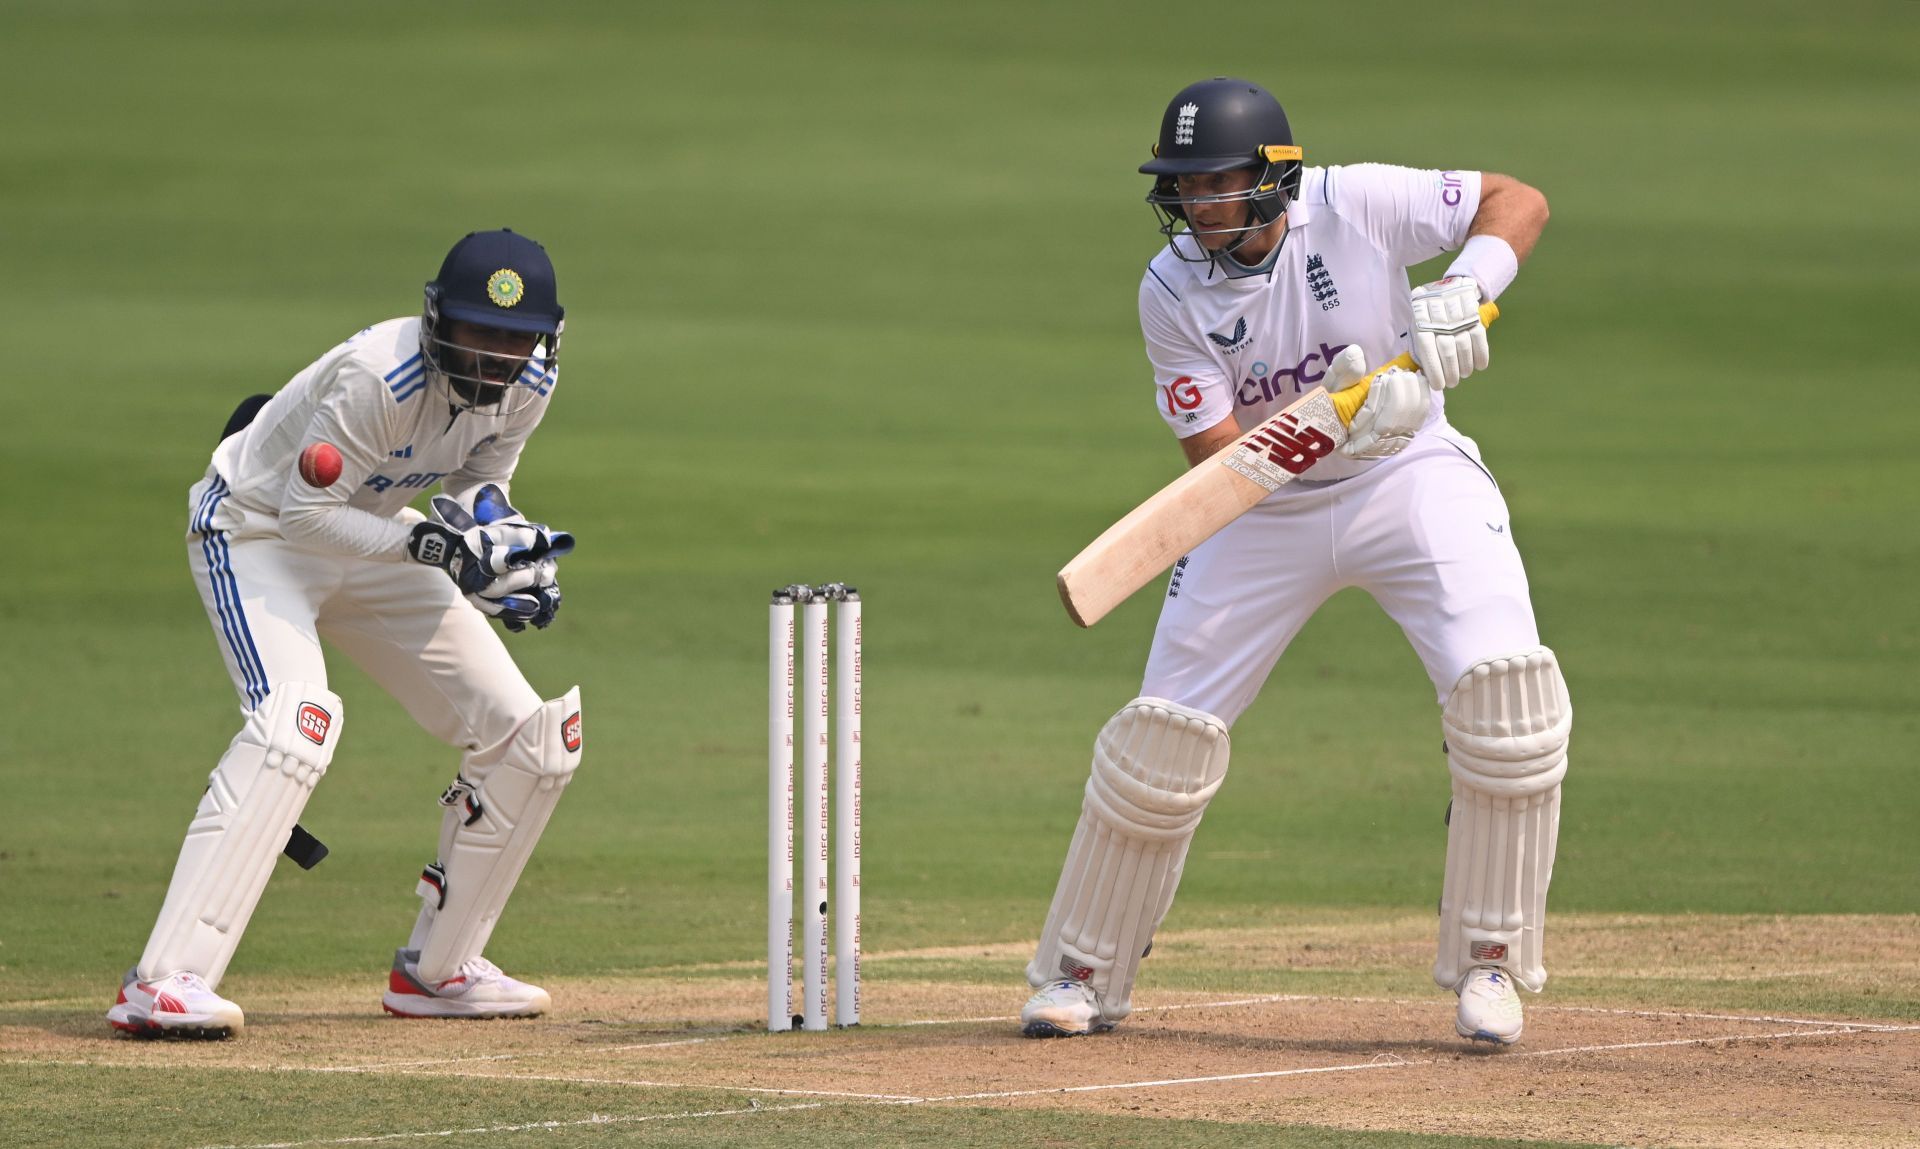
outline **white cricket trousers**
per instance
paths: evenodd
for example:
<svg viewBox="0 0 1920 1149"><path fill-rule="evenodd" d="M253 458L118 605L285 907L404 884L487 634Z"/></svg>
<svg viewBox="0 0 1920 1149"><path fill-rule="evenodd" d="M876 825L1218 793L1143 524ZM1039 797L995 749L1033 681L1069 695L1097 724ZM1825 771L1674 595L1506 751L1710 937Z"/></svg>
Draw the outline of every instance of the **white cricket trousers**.
<svg viewBox="0 0 1920 1149"><path fill-rule="evenodd" d="M1483 659L1530 649L1539 644L1524 568L1512 536L1505 501L1472 440L1442 422L1425 430L1406 451L1359 476L1336 483L1292 485L1227 526L1174 567L1140 691L1214 714L1230 726L1248 708L1287 646L1321 604L1346 586L1365 589L1400 627L1422 660L1442 705L1464 672Z"/></svg>
<svg viewBox="0 0 1920 1149"><path fill-rule="evenodd" d="M187 544L191 568L243 710L258 708L274 685L284 681L329 682L320 642L323 636L391 694L435 738L471 753L504 743L543 702L527 682L485 616L465 601L444 571L421 564L336 556L300 548L279 536L276 521L231 504L226 482L211 470L190 492Z"/></svg>

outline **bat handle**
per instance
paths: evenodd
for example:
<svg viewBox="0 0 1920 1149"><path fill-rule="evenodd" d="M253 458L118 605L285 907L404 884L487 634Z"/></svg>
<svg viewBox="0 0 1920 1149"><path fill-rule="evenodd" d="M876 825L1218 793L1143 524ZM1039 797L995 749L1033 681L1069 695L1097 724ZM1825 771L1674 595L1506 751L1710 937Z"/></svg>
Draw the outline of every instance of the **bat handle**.
<svg viewBox="0 0 1920 1149"><path fill-rule="evenodd" d="M1373 379L1380 374L1395 368L1412 371L1418 369L1416 364L1409 353L1404 353L1370 373L1357 383L1330 396L1335 409L1343 425L1350 426L1354 417L1367 399ZM1490 301L1480 305L1479 312L1484 325L1491 326L1500 314L1497 304Z"/></svg>

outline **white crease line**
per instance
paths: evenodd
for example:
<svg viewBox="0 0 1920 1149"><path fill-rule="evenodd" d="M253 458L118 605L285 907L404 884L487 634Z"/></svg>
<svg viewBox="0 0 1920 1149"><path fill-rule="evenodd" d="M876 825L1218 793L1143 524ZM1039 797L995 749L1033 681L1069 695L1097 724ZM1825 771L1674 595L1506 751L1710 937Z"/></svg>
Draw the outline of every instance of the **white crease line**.
<svg viewBox="0 0 1920 1149"><path fill-rule="evenodd" d="M577 1077L560 1074L537 1075L527 1074L493 1074L469 1072L423 1072L398 1074L432 1079L457 1078L509 1083L518 1082L543 1082L633 1086L650 1088L754 1093L907 1103L918 1102L926 1099L913 1095L907 1095L697 1083L674 1082L639 1079Z"/></svg>
<svg viewBox="0 0 1920 1149"><path fill-rule="evenodd" d="M582 1119L567 1121L549 1121L475 1128L405 1132L242 1145L206 1146L201 1149L297 1149L304 1146L370 1144L408 1139L442 1138L537 1130L553 1130L586 1126L598 1126L796 1111L823 1108L820 1103L783 1106L753 1106L745 1109L715 1110L667 1114L633 1115L595 1115Z"/></svg>
<svg viewBox="0 0 1920 1149"><path fill-rule="evenodd" d="M1367 1062L1192 1077L935 1096L915 1096L747 1086L718 1083L687 1083L632 1079L587 1078L563 1075L506 1075L464 1072L401 1073L397 1076L475 1079L505 1082L533 1081L817 1097L898 1105L1009 1099L1037 1096L1190 1085L1436 1065L1455 1060L1450 1058L1407 1059L1395 1054L1378 1054ZM1854 1036L1866 1031L1844 1027L1821 1030L1798 1029L1765 1034L1735 1034L1655 1041L1591 1045L1538 1050L1505 1051L1499 1056L1536 1058L1576 1054L1764 1040L1788 1040L1827 1036ZM1920 1032L1920 1025L1886 1026L1874 1032Z"/></svg>
<svg viewBox="0 0 1920 1149"><path fill-rule="evenodd" d="M409 1072L409 1066L432 1066L456 1061L374 1064L367 1066L309 1066L302 1064L206 1066L251 1072L358 1072L363 1075L394 1071L394 1076L419 1076L423 1078L475 1078L497 1082L566 1082L596 1086L632 1086L657 1089L709 1089L731 1093L772 1093L802 1097L837 1097L851 1101L880 1101L902 1105L920 1105L934 1101L963 1101L1001 1097L1033 1097L1047 1093L1084 1093L1088 1091L1175 1086L1359 1070L1436 1064L1436 1058L1410 1062L1389 1053L1364 1063L1271 1070L1195 1078L1173 1078L1159 1082L1119 1082L1097 1086L1064 1086L993 1093L954 1093L940 1097L918 1097L901 1093L857 1093L819 1089L783 1089L772 1086L735 1086L611 1078L579 1078L557 1074L481 1074L477 1072ZM1623 1041L1601 1045L1566 1045L1557 1049L1515 1049L1503 1052L1503 1057L1555 1057L1572 1053L1605 1053L1622 1049L1657 1049L1674 1045L1706 1045L1715 1041L1784 1041L1795 1038L1829 1038L1867 1034L1907 1034L1920 1031L1920 1024L1869 1024L1865 1022L1838 1022L1742 1015L1706 1015L1564 1005L1539 1008L1573 1012L1639 1016L1671 1016L1693 1020L1731 1020L1735 1022L1769 1022L1829 1028L1805 1028L1772 1034L1720 1034L1703 1038L1673 1038L1666 1041ZM1273 1001L1369 1001L1399 1005L1426 1005L1418 1002L1360 997L1314 997L1310 995L1275 995L1180 1005L1158 1005L1136 1013L1242 1005L1264 1005ZM86 1068L151 1068L141 1064L112 1061L47 1061L43 1059L0 1059L0 1066L11 1064L82 1066ZM563 1057L568 1053L590 1053L594 1051L557 1051L553 1053L514 1053L458 1061L501 1061L518 1057ZM919 1024L957 1024L940 1020L920 1020L882 1028L902 1028ZM671 1041L665 1045L692 1045L711 1038ZM658 1043L622 1046L622 1049L646 1049Z"/></svg>
<svg viewBox="0 0 1920 1149"><path fill-rule="evenodd" d="M1908 1028L1897 1024L1801 1018L1770 1015L1749 1015L1546 1004L1532 1004L1527 1007L1529 1012L1572 1012L1641 1017L1744 1022L1754 1024L1785 1024L1821 1027L1841 1026L1863 1030L1898 1031ZM1454 1002L1442 998L1424 999L1408 999L1331 995L1267 995L1267 996L1216 1002L1167 1005L1140 1009L1135 1013L1289 1002L1339 1002L1425 1008L1454 1008ZM904 1024L942 1024L939 1020Z"/></svg>
<svg viewBox="0 0 1920 1149"><path fill-rule="evenodd" d="M311 1073L315 1074L348 1073L375 1076L387 1073L431 1079L471 1079L505 1083L540 1082L613 1085L700 1091L757 1093L892 1102L917 1102L925 1099L914 1095L852 1092L660 1081L644 1079L582 1077L559 1074L489 1073L477 1072L397 1069L387 1065L349 1067L216 1065L203 1068L244 1072ZM112 1069L146 1069L154 1067L135 1063L71 1060L10 1059L0 1061L0 1066L23 1065L38 1067L52 1065Z"/></svg>
<svg viewBox="0 0 1920 1149"><path fill-rule="evenodd" d="M1397 1059L1393 1060L1220 1075L951 1095L924 1098L895 1104L910 1104L1008 1099L1033 1096L1176 1086L1372 1070L1416 1067L1448 1063L1453 1058ZM1796 1030L1764 1034L1718 1035L1709 1037L1505 1052L1502 1057L1539 1057L1648 1048L1762 1040L1791 1040L1809 1037L1859 1034L1861 1030L1848 1028L1819 1031ZM1888 1031L1920 1031L1920 1025L1888 1027Z"/></svg>
<svg viewBox="0 0 1920 1149"><path fill-rule="evenodd" d="M477 1062L496 1062L535 1057L547 1057L578 1053L604 1053L701 1044L724 1039L732 1035L706 1037L557 1051L534 1051L455 1058L392 1062L379 1062L348 1066L275 1066L270 1068L309 1070L316 1072L358 1073L377 1070L408 1068L420 1066L447 1065Z"/></svg>
<svg viewBox="0 0 1920 1149"><path fill-rule="evenodd" d="M759 1035L755 1033L727 1033L706 1037L601 1047L488 1055L460 1058L368 1063L360 1065L333 1067L315 1067L288 1065L271 1067L276 1069L350 1073L440 1065L493 1062L534 1058L611 1053L634 1050L696 1045ZM1133 1012L1146 1013L1213 1008L1225 1008L1282 1002L1329 1000L1320 996L1278 994L1228 1000L1143 1007ZM875 1024L865 1027L874 1031L898 1028L1019 1021L1017 1015L954 1019L919 1019L896 1023Z"/></svg>
<svg viewBox="0 0 1920 1149"><path fill-rule="evenodd" d="M690 1084L636 1080L583 1078L560 1075L503 1075L472 1073L398 1073L402 1076L473 1078L502 1081L534 1081L821 1097L895 1105L916 1105L948 1102L1005 1100L1025 1097L1138 1089L1431 1066L1455 1059L1428 1058L1411 1060L1388 1054L1361 1063L1179 1078L924 1097L800 1090L718 1084ZM400 1133L239 1146L213 1146L206 1149L298 1149L304 1145L369 1144L387 1141L573 1127L587 1125L672 1120L823 1108L824 1102L791 1105L703 1111L667 1115L599 1116L571 1122L545 1122L461 1130ZM1505 1052L1504 1056L1533 1058L1641 1049L1767 1040L1790 1041L1813 1037L1920 1031L1920 1025L1899 1025L1866 1030L1852 1025L1822 1030L1798 1029L1773 1033L1721 1035L1650 1042L1620 1043Z"/></svg>
<svg viewBox="0 0 1920 1149"><path fill-rule="evenodd" d="M973 1093L922 1098L898 1104L916 1104L955 1101L1004 1099L1033 1096L1196 1084L1356 1071L1410 1067L1437 1063L1437 1059L1424 1059L1419 1061L1369 1062L1330 1066L1298 1068L1185 1078L1058 1087L1013 1091Z"/></svg>
<svg viewBox="0 0 1920 1149"><path fill-rule="evenodd" d="M1134 1009L1134 1014L1196 1009L1221 1008L1282 1002L1338 1000L1315 995L1276 994L1247 998L1191 1003L1179 1003ZM876 1025L874 1029L901 1028L946 1025L1007 1022L1019 1020L1018 1014L966 1018L919 1019Z"/></svg>
<svg viewBox="0 0 1920 1149"><path fill-rule="evenodd" d="M1712 1020L1809 1026L1839 1026L1854 1030L1877 1031L1899 1031L1913 1027L1886 1023L1850 1022L1831 1019L1808 1019L1777 1016L1641 1010L1599 1007L1560 1005L1540 1005L1533 1008L1543 1011L1576 1012L1615 1015L1694 1020Z"/></svg>
<svg viewBox="0 0 1920 1149"><path fill-rule="evenodd" d="M1538 1057L1591 1052L1603 1052L1702 1044L1764 1040L1790 1040L1809 1037L1832 1036L1855 1036L1867 1031L1852 1027L1821 1030L1802 1029L1773 1033L1720 1035L1695 1038L1557 1048L1546 1050L1527 1050L1513 1051L1504 1055L1511 1057ZM1884 1027L1874 1031L1880 1033L1920 1031L1920 1025Z"/></svg>

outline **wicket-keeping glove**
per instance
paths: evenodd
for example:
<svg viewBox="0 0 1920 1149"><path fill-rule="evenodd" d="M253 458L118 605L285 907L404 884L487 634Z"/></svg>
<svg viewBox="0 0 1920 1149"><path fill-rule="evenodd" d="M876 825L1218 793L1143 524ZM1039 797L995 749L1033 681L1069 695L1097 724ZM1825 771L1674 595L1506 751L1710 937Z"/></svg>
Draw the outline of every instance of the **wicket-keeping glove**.
<svg viewBox="0 0 1920 1149"><path fill-rule="evenodd" d="M427 520L414 525L407 543L407 553L412 560L444 569L464 594L472 594L482 589L507 570L511 549L487 530L477 525L464 530L457 530L444 523Z"/></svg>
<svg viewBox="0 0 1920 1149"><path fill-rule="evenodd" d="M561 604L562 595L557 583L557 560L548 557L531 566L507 572L481 591L467 596L476 608L500 621L511 632L522 632L529 623L539 630L551 624Z"/></svg>
<svg viewBox="0 0 1920 1149"><path fill-rule="evenodd" d="M530 523L509 505L499 487L489 483L476 492L472 512L450 496L437 495L430 501L436 517L453 529L490 531L509 542L507 570L476 590L463 589L477 610L499 619L509 631L520 632L530 623L539 630L551 624L563 599L557 583L557 559L574 548L574 537L569 533L554 531L543 524Z"/></svg>
<svg viewBox="0 0 1920 1149"><path fill-rule="evenodd" d="M570 532L556 531L541 523L530 522L507 502L505 495L498 485L488 483L475 492L472 515L477 524L527 530L533 534L528 555L537 561L548 557L557 558L570 552L575 546L575 538ZM441 499L447 499L444 495L435 498L436 510Z"/></svg>

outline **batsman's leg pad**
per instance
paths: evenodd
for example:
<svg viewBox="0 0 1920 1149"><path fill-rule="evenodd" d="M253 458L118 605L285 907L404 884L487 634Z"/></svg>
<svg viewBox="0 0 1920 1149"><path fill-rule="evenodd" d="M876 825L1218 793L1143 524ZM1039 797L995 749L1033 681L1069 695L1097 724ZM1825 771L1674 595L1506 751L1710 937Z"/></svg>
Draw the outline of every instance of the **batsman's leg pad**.
<svg viewBox="0 0 1920 1149"><path fill-rule="evenodd" d="M1503 966L1523 987L1538 992L1546 982L1542 945L1546 899L1552 871L1572 715L1569 693L1552 650L1541 648L1476 663L1456 684L1442 713L1453 790L1434 981L1456 990L1472 967L1487 965Z"/></svg>
<svg viewBox="0 0 1920 1149"><path fill-rule="evenodd" d="M469 960L480 955L532 851L579 762L582 747L580 694L577 685L561 698L544 703L504 744L465 756L459 777L441 801L447 806L439 860L423 876L420 888L425 904L410 945L419 948L418 977L432 985L452 977Z"/></svg>
<svg viewBox="0 0 1920 1149"><path fill-rule="evenodd" d="M1037 989L1062 977L1084 982L1098 996L1105 1022L1116 1022L1131 1012L1130 994L1137 967L1173 900L1189 846L1206 807L1223 780L1230 754L1227 725L1215 716L1162 699L1141 696L1110 718L1097 739L1082 812L1027 980Z"/></svg>
<svg viewBox="0 0 1920 1149"><path fill-rule="evenodd" d="M319 684L290 681L275 686L259 708L253 710L211 775L180 852L163 907L137 968L140 981L151 982L183 971L197 974L211 987L217 987L312 789L327 769L343 729L343 708L340 698Z"/></svg>

